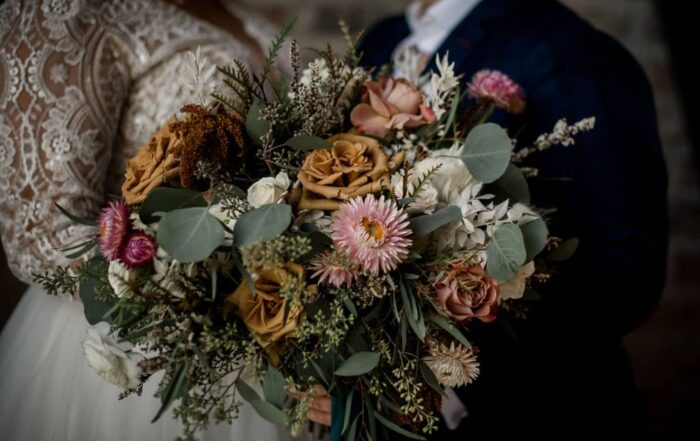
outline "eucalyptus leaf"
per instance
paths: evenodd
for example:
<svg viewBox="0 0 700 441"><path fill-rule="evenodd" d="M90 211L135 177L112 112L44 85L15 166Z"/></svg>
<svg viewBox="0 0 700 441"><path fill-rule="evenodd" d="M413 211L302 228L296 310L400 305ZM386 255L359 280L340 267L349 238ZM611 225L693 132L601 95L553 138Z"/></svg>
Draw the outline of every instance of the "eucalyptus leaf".
<svg viewBox="0 0 700 441"><path fill-rule="evenodd" d="M64 215L74 222L80 224L90 226L97 226L98 224L97 220L77 216L70 213L68 211L58 204L54 204L59 210Z"/></svg>
<svg viewBox="0 0 700 441"><path fill-rule="evenodd" d="M153 418L152 423L157 421L165 412L176 398L183 395L184 385L186 384L187 376L187 366L183 363L178 369L174 375L173 378L166 388L161 398L161 406L155 417Z"/></svg>
<svg viewBox="0 0 700 441"><path fill-rule="evenodd" d="M273 239L277 237L285 231L291 223L292 212L291 205L271 203L245 213L238 219L234 227L234 245L239 247L253 244L257 242Z"/></svg>
<svg viewBox="0 0 700 441"><path fill-rule="evenodd" d="M271 403L265 401L258 400L252 401L250 403L259 415L266 420L278 425L282 427L285 423L285 416L282 410Z"/></svg>
<svg viewBox="0 0 700 441"><path fill-rule="evenodd" d="M108 263L100 254L88 260L85 269L86 277L80 281L79 290L79 294L84 310L85 316L89 324L93 325L102 321L111 321L107 316L108 312L112 309L113 304L102 301L96 297L97 290L101 282L99 276L107 272Z"/></svg>
<svg viewBox="0 0 700 441"><path fill-rule="evenodd" d="M513 146L507 132L501 127L494 123L485 123L477 126L472 129L466 138L462 154L462 158L470 173L479 181L485 183L492 183L502 176L511 162L511 155Z"/></svg>
<svg viewBox="0 0 700 441"><path fill-rule="evenodd" d="M378 353L367 351L362 351L354 354L349 357L335 370L335 375L342 376L358 376L371 371L378 365L380 357Z"/></svg>
<svg viewBox="0 0 700 441"><path fill-rule="evenodd" d="M156 214L161 212L166 213L177 209L193 207L206 207L207 203L204 199L201 193L188 189L161 187L157 187L150 192L139 209L139 217L145 223L151 223L157 220Z"/></svg>
<svg viewBox="0 0 700 441"><path fill-rule="evenodd" d="M407 438L417 440L427 440L422 436L404 429L387 419L377 412L373 415L380 423L389 429Z"/></svg>
<svg viewBox="0 0 700 441"><path fill-rule="evenodd" d="M422 361L419 361L419 367L422 375L427 384L434 390L441 394L445 393L443 387L440 385L438 380L434 373L426 363Z"/></svg>
<svg viewBox="0 0 700 441"><path fill-rule="evenodd" d="M244 399L249 402L257 401L261 401L259 394L250 386L244 381L239 379L237 382L237 390L240 395Z"/></svg>
<svg viewBox="0 0 700 441"><path fill-rule="evenodd" d="M520 268L525 262L527 256L522 232L517 225L511 223L507 223L499 226L494 233L490 243L487 249L487 272L498 281L503 282L510 280L515 276Z"/></svg>
<svg viewBox="0 0 700 441"><path fill-rule="evenodd" d="M341 433L345 433L349 427L351 415L352 415L352 406L353 400L354 390L350 390L346 399L344 417L343 427L342 428Z"/></svg>
<svg viewBox="0 0 700 441"><path fill-rule="evenodd" d="M561 243L547 255L547 259L552 261L559 262L565 261L573 257L577 250L580 242L578 238L573 238L566 240Z"/></svg>
<svg viewBox="0 0 700 441"><path fill-rule="evenodd" d="M508 165L508 166L504 174L493 183L494 188L494 193L498 193L499 199L508 199L513 202L520 202L526 204L530 204L531 197L528 183L521 169L512 163Z"/></svg>
<svg viewBox="0 0 700 441"><path fill-rule="evenodd" d="M261 107L259 102L254 102L251 106L246 118L246 130L253 143L257 145L261 145L261 138L269 132L270 126L268 122L262 119L261 114Z"/></svg>
<svg viewBox="0 0 700 441"><path fill-rule="evenodd" d="M280 408L283 407L286 395L285 384L285 380L280 371L273 367L270 367L267 371L263 380L263 391L265 396L265 400Z"/></svg>
<svg viewBox="0 0 700 441"><path fill-rule="evenodd" d="M185 263L203 261L224 242L225 231L222 225L216 218L209 214L207 207L193 207L172 211L164 215L159 224L157 235L157 242L166 252L179 261Z"/></svg>
<svg viewBox="0 0 700 441"><path fill-rule="evenodd" d="M415 235L419 236L426 235L434 231L443 226L453 222L461 221L463 217L460 208L455 206L449 206L441 209L432 214L419 216L413 218L408 222Z"/></svg>
<svg viewBox="0 0 700 441"><path fill-rule="evenodd" d="M431 321L439 327L451 335L463 345L468 348L471 348L471 344L461 332L454 326L445 320L444 318L437 315L429 315L428 317L430 321Z"/></svg>
<svg viewBox="0 0 700 441"><path fill-rule="evenodd" d="M287 140L284 144L297 150L312 150L332 147L331 143L324 139L316 136L306 135L301 135L293 137Z"/></svg>
<svg viewBox="0 0 700 441"><path fill-rule="evenodd" d="M548 234L548 230L544 221L540 218L539 218L520 226L524 241L526 252L526 262L530 261L542 251L546 245Z"/></svg>
<svg viewBox="0 0 700 441"><path fill-rule="evenodd" d="M76 259L80 257L94 248L97 244L97 240L94 239L89 241L82 246L77 250L71 253L65 255L66 258L71 260Z"/></svg>

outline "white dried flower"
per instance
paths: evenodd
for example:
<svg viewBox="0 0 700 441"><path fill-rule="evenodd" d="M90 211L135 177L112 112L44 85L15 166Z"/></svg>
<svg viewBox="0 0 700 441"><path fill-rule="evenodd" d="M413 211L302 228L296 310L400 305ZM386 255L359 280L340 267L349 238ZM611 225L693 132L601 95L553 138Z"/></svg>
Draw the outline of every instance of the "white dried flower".
<svg viewBox="0 0 700 441"><path fill-rule="evenodd" d="M132 287L136 278L136 272L127 268L121 263L116 260L110 262L108 269L108 280L115 294L118 298L131 296L134 292Z"/></svg>
<svg viewBox="0 0 700 441"><path fill-rule="evenodd" d="M133 351L133 344L125 341L119 341L109 333L110 327L107 322L101 322L88 328L88 338L82 342L83 353L89 365L103 378L110 383L125 389L137 387L140 373L138 363L144 359L143 355Z"/></svg>
<svg viewBox="0 0 700 441"><path fill-rule="evenodd" d="M207 57L202 55L201 51L201 47L198 46L195 52L188 52L188 62L187 66L190 79L188 86L188 90L192 97L201 105L206 105L211 98L211 94L216 91L216 82L215 80L216 66L209 61Z"/></svg>
<svg viewBox="0 0 700 441"><path fill-rule="evenodd" d="M479 363L475 354L471 349L459 344L451 342L449 347L441 343L430 343L430 354L422 359L432 371L441 385L448 387L460 387L469 384L478 377L480 370Z"/></svg>
<svg viewBox="0 0 700 441"><path fill-rule="evenodd" d="M535 266L532 261L521 267L520 268L515 276L509 281L500 284L500 301L511 299L516 300L522 298L526 287L526 281L535 273Z"/></svg>

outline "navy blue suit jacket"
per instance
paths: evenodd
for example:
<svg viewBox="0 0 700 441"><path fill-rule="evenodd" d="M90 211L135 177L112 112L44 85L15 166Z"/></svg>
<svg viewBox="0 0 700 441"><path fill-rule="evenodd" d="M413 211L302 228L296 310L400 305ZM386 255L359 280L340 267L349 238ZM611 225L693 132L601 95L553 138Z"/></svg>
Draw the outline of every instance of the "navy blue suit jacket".
<svg viewBox="0 0 700 441"><path fill-rule="evenodd" d="M578 136L575 147L556 147L532 156L528 163L540 169L539 177L531 181L533 205L559 209L549 217L550 231L561 238L579 237L580 245L575 257L562 265L542 294L542 300L531 307L529 320L524 323L479 326L474 322L473 337L481 348L482 377L459 392L471 415L463 424L462 433L541 433L571 428L578 432L612 425L610 430L629 430L639 416L633 376L620 339L650 316L662 292L665 276L667 245L666 171L659 138L653 96L648 81L637 62L621 45L554 0L483 0L450 35L438 52L447 52L466 82L478 69L499 69L522 85L527 95L527 112L517 117L498 112L492 119L508 128L513 135L519 133L520 145L528 145L537 135L551 131L556 121L564 116L570 123L589 116L596 116L595 131ZM386 19L367 33L361 46L366 67L387 64L396 45L410 33L404 17Z"/></svg>

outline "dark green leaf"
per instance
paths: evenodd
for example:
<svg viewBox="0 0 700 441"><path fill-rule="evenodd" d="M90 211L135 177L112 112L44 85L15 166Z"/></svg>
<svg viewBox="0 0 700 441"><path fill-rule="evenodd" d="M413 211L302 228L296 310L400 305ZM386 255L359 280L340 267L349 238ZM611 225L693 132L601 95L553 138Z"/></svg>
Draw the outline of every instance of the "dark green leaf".
<svg viewBox="0 0 700 441"><path fill-rule="evenodd" d="M158 218L154 214L158 212L169 212L177 209L195 207L206 207L207 203L204 199L201 193L192 190L164 187L157 187L151 191L142 204L139 211L139 216L142 221L147 224L157 221Z"/></svg>
<svg viewBox="0 0 700 441"><path fill-rule="evenodd" d="M343 302L346 307L353 315L357 317L358 316L358 312L354 304L350 299L346 297L347 298L343 298Z"/></svg>
<svg viewBox="0 0 700 441"><path fill-rule="evenodd" d="M540 217L526 224L520 226L523 237L526 250L526 262L530 261L542 251L545 247L548 235L548 230L544 221Z"/></svg>
<svg viewBox="0 0 700 441"><path fill-rule="evenodd" d="M517 225L510 223L500 225L494 233L490 243L487 249L487 270L489 274L497 280L503 282L510 280L515 276L520 268L525 262L527 257L523 235L520 229Z"/></svg>
<svg viewBox="0 0 700 441"><path fill-rule="evenodd" d="M319 137L307 135L301 135L288 139L284 144L295 149L300 150L311 150L327 148L333 147L331 143L324 139Z"/></svg>
<svg viewBox="0 0 700 441"><path fill-rule="evenodd" d="M185 383L187 379L187 366L183 364L184 365L180 365L173 378L166 388L161 398L161 406L155 417L153 418L152 423L158 420L165 412L177 397L182 396Z"/></svg>
<svg viewBox="0 0 700 441"><path fill-rule="evenodd" d="M559 262L565 261L573 257L579 245L579 238L572 238L567 240L566 240L561 243L547 255L547 259L552 261Z"/></svg>
<svg viewBox="0 0 700 441"><path fill-rule="evenodd" d="M313 360L309 360L311 365L325 385L329 385L330 383L327 375L319 365Z"/></svg>
<svg viewBox="0 0 700 441"><path fill-rule="evenodd" d="M253 143L257 145L261 145L261 138L269 132L270 128L269 123L261 118L261 107L259 102L254 102L250 108L246 120L246 130Z"/></svg>
<svg viewBox="0 0 700 441"><path fill-rule="evenodd" d="M256 294L256 290L255 283L251 275L243 265L242 262L241 257L237 249L233 248L231 252L232 261L240 273L243 279L247 284L253 296L257 295Z"/></svg>
<svg viewBox="0 0 700 441"><path fill-rule="evenodd" d="M453 222L461 221L463 217L462 214L461 209L455 206L449 206L439 210L434 213L427 215L418 216L411 219L409 225L416 236L426 235L434 231L443 226Z"/></svg>
<svg viewBox="0 0 700 441"><path fill-rule="evenodd" d="M378 365L380 357L378 353L367 351L357 352L346 359L335 371L335 375L342 376L358 376L371 371Z"/></svg>
<svg viewBox="0 0 700 441"><path fill-rule="evenodd" d="M56 206L61 212L64 215L74 222L80 224L90 226L97 226L98 224L97 220L77 216L70 213L65 209L58 204L55 204Z"/></svg>
<svg viewBox="0 0 700 441"><path fill-rule="evenodd" d="M391 430L405 437L410 439L421 440L425 440L426 438L402 428L394 423L385 418L378 412L374 414L375 418L386 427Z"/></svg>
<svg viewBox="0 0 700 441"><path fill-rule="evenodd" d="M498 125L493 123L485 123L474 127L467 136L462 154L462 158L471 174L479 181L485 183L492 183L502 176L511 162L511 155L513 146L509 137L505 130Z"/></svg>
<svg viewBox="0 0 700 441"><path fill-rule="evenodd" d="M541 295L534 289L528 286L525 290L522 299L528 301L537 301L541 299Z"/></svg>
<svg viewBox="0 0 700 441"><path fill-rule="evenodd" d="M443 394L444 390L437 379L435 375L428 365L424 361L419 361L419 365L421 373L424 379L428 385L438 393Z"/></svg>
<svg viewBox="0 0 700 441"><path fill-rule="evenodd" d="M402 300L404 307L404 314L406 317L410 326L418 338L423 341L425 337L425 324L419 325L419 318L422 323L422 314L420 314L420 309L417 307L413 293L409 293L405 285L403 278L399 278L399 286Z"/></svg>
<svg viewBox="0 0 700 441"><path fill-rule="evenodd" d="M273 367L269 367L263 380L263 390L266 401L267 401L273 404L277 407L282 408L284 404L285 396L286 398L285 380L280 371Z"/></svg>
<svg viewBox="0 0 700 441"><path fill-rule="evenodd" d="M207 207L193 207L172 211L164 215L159 224L157 235L157 242L166 252L179 261L185 263L202 261L210 256L212 252L222 244L225 236L225 231L222 225L216 218L209 214Z"/></svg>
<svg viewBox="0 0 700 441"><path fill-rule="evenodd" d="M498 199L508 199L512 202L520 202L526 204L530 204L530 192L528 183L523 173L520 168L511 163L508 166L504 174L497 180L493 184L495 188L495 192L501 197Z"/></svg>
<svg viewBox="0 0 700 441"><path fill-rule="evenodd" d="M290 206L286 204L279 204L271 203L247 212L240 216L234 227L234 244L239 247L253 244L260 241L269 240L276 238L286 230L291 222L292 210Z"/></svg>
<svg viewBox="0 0 700 441"><path fill-rule="evenodd" d="M357 437L357 432L358 422L360 417L359 413L354 419L352 425L351 423L350 429L347 436L346 441L356 441Z"/></svg>
<svg viewBox="0 0 700 441"><path fill-rule="evenodd" d="M464 335L454 326L446 321L445 319L437 315L432 314L427 318L434 323L442 329L447 332L451 335L463 345L468 348L471 348L471 345Z"/></svg>
<svg viewBox="0 0 700 441"><path fill-rule="evenodd" d="M91 240L85 244L79 249L69 254L66 254L66 258L71 259L76 259L81 256L93 249L96 245L97 244L97 240Z"/></svg>
<svg viewBox="0 0 700 441"><path fill-rule="evenodd" d="M251 401L250 403L259 415L266 420L278 425L282 427L285 423L285 416L283 411L279 408L269 402L257 400L255 401Z"/></svg>
<svg viewBox="0 0 700 441"><path fill-rule="evenodd" d="M347 397L345 405L345 410L343 426L341 432L341 433L345 433L347 430L350 422L350 418L352 413L352 406L353 400L354 390L350 390Z"/></svg>
<svg viewBox="0 0 700 441"><path fill-rule="evenodd" d="M84 310L85 316L89 324L93 325L102 321L110 321L106 315L114 305L105 302L97 298L95 294L101 283L100 279L100 275L107 273L108 263L102 256L95 256L86 262L86 277L80 281L79 294Z"/></svg>
<svg viewBox="0 0 700 441"><path fill-rule="evenodd" d="M242 380L239 379L237 382L237 390L241 397L247 401L251 403L255 401L261 401L259 394L255 390Z"/></svg>

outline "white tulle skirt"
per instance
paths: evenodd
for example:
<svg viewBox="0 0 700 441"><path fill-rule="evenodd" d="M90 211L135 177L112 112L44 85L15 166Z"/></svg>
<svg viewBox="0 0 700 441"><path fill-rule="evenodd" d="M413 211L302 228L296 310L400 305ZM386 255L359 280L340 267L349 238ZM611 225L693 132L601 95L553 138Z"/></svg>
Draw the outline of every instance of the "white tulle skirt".
<svg viewBox="0 0 700 441"><path fill-rule="evenodd" d="M118 401L119 389L103 380L87 364L82 353L81 342L86 336L87 324L80 303L45 295L41 288L34 286L26 292L0 336L0 441L111 441L154 440L171 441L181 433L179 424L167 414L154 424L149 423L159 408L160 402L152 396L157 385L153 380L147 384L141 397L132 396ZM246 404L232 425L213 426L200 437L204 440L273 441L291 439L283 430L262 419Z"/></svg>

